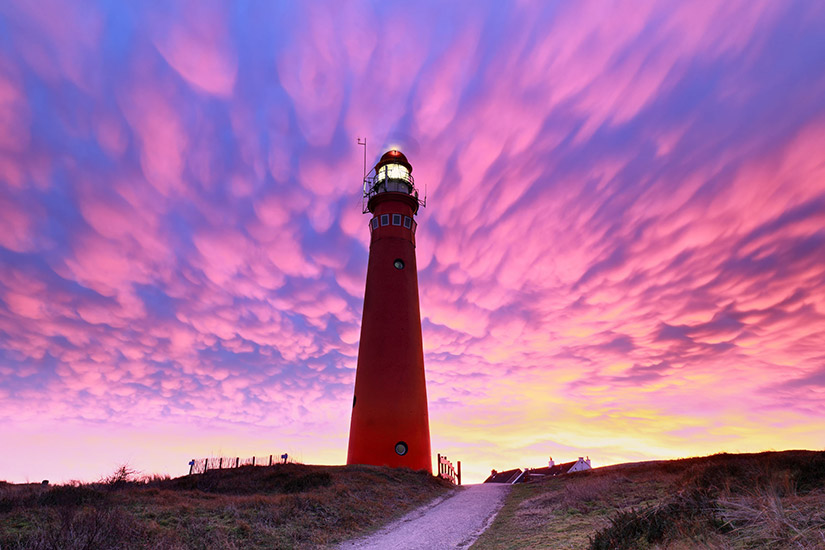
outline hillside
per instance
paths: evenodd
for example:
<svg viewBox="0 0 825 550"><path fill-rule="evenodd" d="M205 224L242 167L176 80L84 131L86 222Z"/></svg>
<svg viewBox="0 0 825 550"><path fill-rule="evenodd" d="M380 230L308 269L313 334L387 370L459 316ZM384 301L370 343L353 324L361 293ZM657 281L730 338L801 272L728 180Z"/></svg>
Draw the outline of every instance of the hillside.
<svg viewBox="0 0 825 550"><path fill-rule="evenodd" d="M171 479L155 479L139 482L117 474L100 483L53 486L0 484L0 549L92 548L102 550L133 548L190 549L318 548L369 531L449 490L452 485L423 472L367 466L315 466L287 464L268 467L245 467Z"/></svg>
<svg viewBox="0 0 825 550"><path fill-rule="evenodd" d="M788 451L754 454L720 454L707 457L612 466L516 485L493 524L474 545L472 550L492 550L534 548L610 550L656 548L669 549L712 548L726 549L763 548L825 548L825 452Z"/></svg>

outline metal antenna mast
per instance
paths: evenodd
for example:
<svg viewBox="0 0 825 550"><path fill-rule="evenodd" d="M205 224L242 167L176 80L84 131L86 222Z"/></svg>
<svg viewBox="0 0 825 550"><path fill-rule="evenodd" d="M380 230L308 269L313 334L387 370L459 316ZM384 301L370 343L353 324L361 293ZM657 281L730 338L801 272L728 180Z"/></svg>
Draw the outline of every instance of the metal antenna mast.
<svg viewBox="0 0 825 550"><path fill-rule="evenodd" d="M367 138L363 138L363 142L361 138L357 138L357 141L358 145L363 145L364 150L363 173L363 178L366 178L367 173L366 168L367 146Z"/></svg>

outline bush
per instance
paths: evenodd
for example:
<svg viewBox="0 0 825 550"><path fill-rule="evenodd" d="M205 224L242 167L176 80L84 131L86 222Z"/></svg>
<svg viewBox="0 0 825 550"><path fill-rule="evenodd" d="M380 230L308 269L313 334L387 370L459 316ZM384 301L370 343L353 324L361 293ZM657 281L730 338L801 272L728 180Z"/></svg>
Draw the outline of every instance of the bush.
<svg viewBox="0 0 825 550"><path fill-rule="evenodd" d="M56 517L38 525L36 531L21 547L33 550L72 550L76 549L117 550L134 547L134 519L119 508L107 510L93 507L80 509L74 508L61 508Z"/></svg>
<svg viewBox="0 0 825 550"><path fill-rule="evenodd" d="M7 513L13 509L17 503L17 499L12 497L2 496L0 499L0 514Z"/></svg>
<svg viewBox="0 0 825 550"><path fill-rule="evenodd" d="M284 484L282 489L284 493L299 493L317 488L330 486L332 482L332 478L328 472L313 472L311 473L288 479Z"/></svg>
<svg viewBox="0 0 825 550"><path fill-rule="evenodd" d="M137 482L139 472L126 464L123 464L116 469L112 474L101 479L100 483L108 486L109 488L120 489L126 486Z"/></svg>
<svg viewBox="0 0 825 550"><path fill-rule="evenodd" d="M610 526L596 533L590 540L590 550L631 550L639 547L642 540L655 541L661 538L652 525L648 511L631 510L618 512L611 520Z"/></svg>
<svg viewBox="0 0 825 550"><path fill-rule="evenodd" d="M242 467L173 479L160 477L142 480L116 474L93 484L72 483L64 486L43 487L39 484L8 487L0 485L0 496L12 513L0 513L0 549L35 550L81 549L96 550L117 550L128 548L150 548L160 550L181 550L185 548L249 549L282 548L317 548L336 543L383 522L444 492L450 485L426 473L377 467L336 467L287 464L269 467Z"/></svg>
<svg viewBox="0 0 825 550"><path fill-rule="evenodd" d="M104 498L103 494L85 486L63 485L53 487L41 495L39 500L40 504L48 506L67 507L95 504L101 502Z"/></svg>
<svg viewBox="0 0 825 550"><path fill-rule="evenodd" d="M597 532L590 540L590 550L630 550L678 537L703 533L709 530L719 532L725 529L724 523L717 517L715 502L702 491L691 491L676 496L661 505L640 510L620 511L611 519L611 523L608 527Z"/></svg>
<svg viewBox="0 0 825 550"><path fill-rule="evenodd" d="M819 452L808 460L800 464L794 475L794 480L800 493L808 493L815 489L825 487L825 452Z"/></svg>

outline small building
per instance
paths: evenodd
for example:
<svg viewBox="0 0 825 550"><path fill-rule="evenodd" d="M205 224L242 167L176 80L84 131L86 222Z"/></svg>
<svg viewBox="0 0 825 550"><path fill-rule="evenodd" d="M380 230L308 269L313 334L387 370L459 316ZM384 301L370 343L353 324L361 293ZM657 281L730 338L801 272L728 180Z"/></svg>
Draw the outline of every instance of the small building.
<svg viewBox="0 0 825 550"><path fill-rule="evenodd" d="M484 483L506 483L513 484L527 481L531 479L550 477L592 469L589 457L579 457L578 460L560 464L555 464L551 456L547 467L523 470L519 469L508 470L503 472L499 472L492 470L491 475L486 479Z"/></svg>
<svg viewBox="0 0 825 550"><path fill-rule="evenodd" d="M526 481L530 478L550 477L592 469L589 457L579 457L578 460L560 464L555 464L551 457L547 467L526 470L520 481Z"/></svg>
<svg viewBox="0 0 825 550"><path fill-rule="evenodd" d="M517 482L523 476L523 471L519 468L500 472L492 470L490 476L483 483L503 483L512 484Z"/></svg>

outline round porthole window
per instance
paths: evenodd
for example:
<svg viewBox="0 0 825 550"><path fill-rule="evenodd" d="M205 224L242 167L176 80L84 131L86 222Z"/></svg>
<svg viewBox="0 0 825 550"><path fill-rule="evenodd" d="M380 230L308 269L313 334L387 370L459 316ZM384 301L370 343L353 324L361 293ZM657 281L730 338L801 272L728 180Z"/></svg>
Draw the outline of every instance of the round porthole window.
<svg viewBox="0 0 825 550"><path fill-rule="evenodd" d="M404 261L400 259L396 259L393 264L396 269L401 270L405 267Z"/></svg>
<svg viewBox="0 0 825 550"><path fill-rule="evenodd" d="M398 455L402 456L408 453L408 447L406 443L402 441L399 441L395 446L395 451Z"/></svg>

